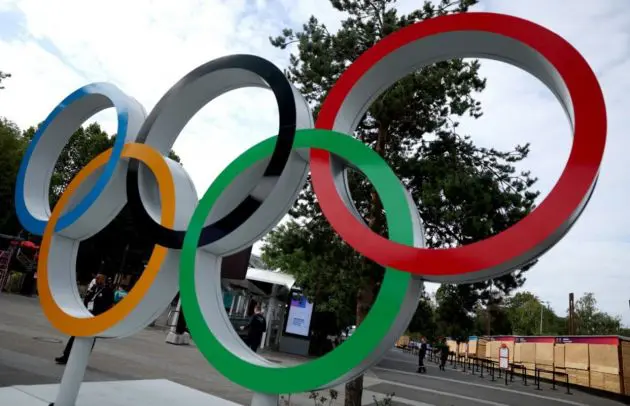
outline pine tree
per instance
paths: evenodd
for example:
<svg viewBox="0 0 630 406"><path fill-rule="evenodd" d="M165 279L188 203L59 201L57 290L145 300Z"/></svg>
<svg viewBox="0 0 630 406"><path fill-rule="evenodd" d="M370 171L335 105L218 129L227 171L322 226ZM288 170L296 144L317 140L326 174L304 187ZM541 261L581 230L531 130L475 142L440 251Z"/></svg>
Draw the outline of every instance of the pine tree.
<svg viewBox="0 0 630 406"><path fill-rule="evenodd" d="M371 106L354 135L381 155L404 181L416 202L425 225L428 244L432 247L447 247L470 243L493 235L515 223L533 209L537 193L530 190L536 180L527 172L517 174L513 164L527 158L530 145L516 146L514 150L505 152L475 146L469 137L458 133L458 118L466 115L477 119L483 112L474 94L483 91L486 81L479 76L480 62L457 59L429 65L399 81L389 89ZM290 214L295 219L271 232L263 249L264 259L271 265L294 274L306 295L318 304L318 308L336 312L341 320L358 326L367 314L373 302L383 275L383 268L360 256L334 233L317 204L310 180ZM298 52L291 55L287 76L300 90L317 114L326 94L348 64L385 36L405 26L444 14L466 12L476 0L442 1L438 5L427 1L422 8L407 15L398 15L395 0L330 0L335 9L347 14L339 32L331 33L313 15L298 33L286 28L280 36L270 39L274 46L283 49L294 43ZM372 230L386 236L383 211L376 193L360 174L350 172L350 186L355 204ZM458 287L465 303L483 301L490 282ZM363 382L362 377L346 384L346 406L360 404ZM525 282L520 271L494 281L494 286L506 293Z"/></svg>

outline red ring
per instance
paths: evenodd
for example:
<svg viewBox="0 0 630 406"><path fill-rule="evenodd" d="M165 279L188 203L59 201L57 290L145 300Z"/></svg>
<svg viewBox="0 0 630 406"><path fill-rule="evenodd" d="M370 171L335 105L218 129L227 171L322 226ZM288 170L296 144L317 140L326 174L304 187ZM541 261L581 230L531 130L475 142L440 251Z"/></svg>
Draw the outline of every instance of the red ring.
<svg viewBox="0 0 630 406"><path fill-rule="evenodd" d="M597 177L605 146L607 122L604 99L598 81L585 59L564 39L543 27L520 18L492 13L461 13L432 19L406 27L386 37L364 53L346 70L333 87L323 104L315 128L332 129L337 115L347 95L363 75L385 56L403 46L428 36L452 31L480 31L498 34L517 40L538 51L556 68L567 86L573 104L575 121L574 140L567 164L554 188L539 206L525 218L503 232L484 240L460 247L441 249L416 248L393 242L373 232L349 212L337 192L330 168L331 156L327 151L311 149L310 158L313 187L322 211L338 234L351 246L365 256L382 265L420 275L456 276L490 269L524 255L551 237L572 218L590 192Z"/></svg>

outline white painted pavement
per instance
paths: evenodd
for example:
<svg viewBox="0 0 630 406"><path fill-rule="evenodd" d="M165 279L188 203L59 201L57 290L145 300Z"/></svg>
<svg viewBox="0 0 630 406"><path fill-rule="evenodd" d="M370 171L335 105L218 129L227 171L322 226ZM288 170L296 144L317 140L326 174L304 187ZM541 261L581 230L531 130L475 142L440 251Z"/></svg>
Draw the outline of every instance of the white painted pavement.
<svg viewBox="0 0 630 406"><path fill-rule="evenodd" d="M81 386L75 406L131 406L140 405L163 406L183 405L190 406L235 406L239 404L163 379L155 380L116 381L102 382L85 382ZM46 385L14 386L0 389L0 405L5 406L47 406L55 400L59 386L57 384Z"/></svg>

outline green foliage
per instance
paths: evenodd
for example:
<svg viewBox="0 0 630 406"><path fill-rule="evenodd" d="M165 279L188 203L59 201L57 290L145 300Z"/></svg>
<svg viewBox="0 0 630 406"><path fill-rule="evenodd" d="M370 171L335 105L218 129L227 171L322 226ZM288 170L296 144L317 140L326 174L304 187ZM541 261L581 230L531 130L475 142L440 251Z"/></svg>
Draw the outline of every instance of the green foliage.
<svg viewBox="0 0 630 406"><path fill-rule="evenodd" d="M577 325L577 333L580 335L614 335L621 334L621 317L617 316L613 316L601 311L597 308L597 301L593 293L586 293L575 302L575 313Z"/></svg>
<svg viewBox="0 0 630 406"><path fill-rule="evenodd" d="M425 297L420 300L417 311L409 325L407 334L416 340L425 335L430 341L438 337L448 336L461 339L471 335L508 335L531 336L541 335L541 310L542 312L542 335L559 336L568 334L567 318L559 316L544 302L531 292L522 291L507 297L497 297L485 306L477 304L473 312L462 311L468 304L464 302L466 298L458 293L457 287L450 285L442 285L436 293L436 306ZM596 299L592 293L586 293L576 303L576 319L578 327L576 333L580 335L620 335L630 337L630 329L621 327L621 320L619 316L611 315L598 309Z"/></svg>
<svg viewBox="0 0 630 406"><path fill-rule="evenodd" d="M529 154L528 144L506 152L476 147L468 137L457 133L456 117L466 115L477 117L482 114L480 105L473 95L485 88L485 81L478 76L479 63L475 61L451 60L430 65L399 81L371 106L354 135L381 154L404 182L416 201L425 224L429 246L444 247L468 243L488 237L515 223L532 209L537 193L529 190L535 181L528 172L517 174L513 166ZM270 265L292 273L311 298L344 314L352 313L356 307L358 322L370 307L384 269L360 256L334 233L318 207L310 180L291 213L294 220L270 233L263 251L264 258ZM299 33L286 28L281 36L270 40L273 45L280 48L296 42L298 52L292 55L287 75L317 111L328 90L348 64L382 37L404 26L445 13L465 11L474 1L426 3L423 8L408 15L398 15L393 0L355 1L331 1L335 8L348 14L339 32L332 34L312 16ZM386 226L379 200L369 183L357 173L350 172L350 186L355 204L371 228L382 235L386 235ZM494 285L507 293L523 283L521 271L496 280ZM471 309L476 300L482 300L489 283L481 283L469 287Z"/></svg>
<svg viewBox="0 0 630 406"><path fill-rule="evenodd" d="M15 181L21 160L27 144L21 136L21 131L15 124L4 118L0 118L0 172L3 176L0 176L0 233L14 235L18 233L21 228L15 214L14 195Z"/></svg>
<svg viewBox="0 0 630 406"><path fill-rule="evenodd" d="M77 261L78 277L80 281L90 280L92 273L101 271L110 274L120 272L140 274L144 268L143 263L148 258L153 247L151 237L139 232L126 206L121 212L105 229L81 243ZM0 119L0 165L3 175L0 179L0 233L15 235L22 230L16 217L14 205L15 181L20 162L26 147L36 133L36 127L31 127L22 133L16 125L5 119ZM63 149L57 161L51 178L50 195L51 208L53 206L74 176L92 159L113 145L113 139L95 122L77 130ZM169 157L179 162L179 157L171 150Z"/></svg>
<svg viewBox="0 0 630 406"><path fill-rule="evenodd" d="M86 166L94 157L112 147L114 143L114 136L110 137L100 126L98 123L94 122L84 127L80 127L71 137L61 152L51 179L50 192L51 208L55 204L67 186L80 170ZM30 143L37 131L37 127L29 127L23 134L24 138ZM179 158L172 150L168 156L180 163Z"/></svg>
<svg viewBox="0 0 630 406"><path fill-rule="evenodd" d="M310 399L314 402L314 406L331 406L335 401L338 397L338 392L333 389L329 389L329 397L325 396L316 391L311 391L309 395L309 399Z"/></svg>
<svg viewBox="0 0 630 406"><path fill-rule="evenodd" d="M1 84L4 79L12 77L11 76L11 74L0 71L0 90L5 88Z"/></svg>
<svg viewBox="0 0 630 406"><path fill-rule="evenodd" d="M483 113L475 94L485 89L485 79L479 77L479 62L458 59L440 62L424 67L402 79L384 92L368 109L353 135L384 157L413 196L424 222L430 247L451 247L484 239L501 231L518 221L533 209L537 192L531 190L536 180L529 172L517 173L514 165L527 157L530 145L516 146L512 152L476 147L468 136L458 132L458 119L463 116L478 117ZM270 265L295 275L299 286L320 306L334 308L344 318L354 315L358 325L370 309L382 279L383 268L359 255L338 237L321 213L310 180L291 212L292 221L269 234L263 249L263 257ZM282 49L295 45L286 74L313 107L316 116L327 93L344 70L366 50L387 35L405 26L444 14L464 12L477 1L473 0L426 2L421 8L407 15L398 14L395 0L331 0L331 4L344 15L340 30L333 34L312 15L299 32L286 28L279 37L269 38L273 46ZM371 229L385 237L387 228L380 200L367 179L350 170L349 185L355 205ZM454 313L447 316L462 321L457 334L472 330L472 321L468 314L476 303L485 301L490 281L467 287L467 294L462 303L450 306ZM493 281L494 286L505 294L522 285L524 280L521 270ZM358 381L346 386L346 403L359 402L362 385ZM445 327L447 315L438 309L437 321Z"/></svg>
<svg viewBox="0 0 630 406"><path fill-rule="evenodd" d="M557 315L536 296L529 292L520 292L507 300L506 308L513 328L513 333L517 335L541 335L541 309L542 311L542 335L564 335L568 333L567 326L567 319ZM580 335L612 335L623 334L621 326L621 318L601 311L597 307L597 302L593 293L586 293L575 303L575 312L577 327L576 333Z"/></svg>
<svg viewBox="0 0 630 406"><path fill-rule="evenodd" d="M538 334L540 330L539 322L540 309L542 305L538 297L529 292L519 292L514 297L509 299L508 304L508 313L512 322L514 333L520 335L534 335Z"/></svg>
<svg viewBox="0 0 630 406"><path fill-rule="evenodd" d="M475 304L470 296L464 296L459 294L458 287L453 285L442 285L436 293L437 309L436 314L436 318L439 336L447 336L455 339L464 340L473 333L474 325L474 319L467 309L472 308Z"/></svg>
<svg viewBox="0 0 630 406"><path fill-rule="evenodd" d="M393 393L387 393L384 398L380 399L377 398L376 395L373 395L374 405L379 406L391 406L393 403L393 398L396 394L392 392Z"/></svg>
<svg viewBox="0 0 630 406"><path fill-rule="evenodd" d="M263 260L272 267L290 271L296 278L305 295L315 303L317 311L330 311L337 315L338 325L345 326L354 324L356 313L356 287L357 281L352 279L358 275L357 269L363 269L365 262L349 247L341 242L339 237L335 234L331 234L329 230L305 227L296 222L289 222L279 227L266 238L266 244L263 250ZM337 239L333 243L325 238ZM331 284L331 275L335 275L333 280ZM354 270L350 272L345 270Z"/></svg>
<svg viewBox="0 0 630 406"><path fill-rule="evenodd" d="M473 317L474 321L473 335L510 335L514 332L512 326L506 307L500 304L493 303L485 306L478 306L475 310Z"/></svg>
<svg viewBox="0 0 630 406"><path fill-rule="evenodd" d="M506 309L513 329L513 333L519 335L541 335L541 312L542 314L542 335L561 335L567 333L566 320L556 315L551 308L541 302L539 298L530 292L519 292L507 300Z"/></svg>
<svg viewBox="0 0 630 406"><path fill-rule="evenodd" d="M414 333L421 333L418 335L426 337L430 341L435 340L438 336L438 330L436 320L436 309L430 299L425 293L418 302L417 308L411 321L408 327L408 331Z"/></svg>
<svg viewBox="0 0 630 406"><path fill-rule="evenodd" d="M113 146L113 140L97 123L93 123L85 127L81 127L71 136L69 141L62 150L59 158L56 163L54 172L51 179L50 190L50 198L51 208L55 204L67 186L70 182L82 168L98 154ZM37 132L37 127L31 127L24 131L24 137L29 143Z"/></svg>

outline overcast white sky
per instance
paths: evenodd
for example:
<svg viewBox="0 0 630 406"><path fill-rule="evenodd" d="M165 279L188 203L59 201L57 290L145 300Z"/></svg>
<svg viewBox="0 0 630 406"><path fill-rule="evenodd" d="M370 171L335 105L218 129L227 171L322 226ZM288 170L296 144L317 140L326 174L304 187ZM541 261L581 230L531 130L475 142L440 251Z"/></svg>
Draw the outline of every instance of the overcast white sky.
<svg viewBox="0 0 630 406"><path fill-rule="evenodd" d="M0 113L24 128L38 123L70 92L90 82L109 81L135 97L149 110L178 79L200 64L220 56L235 53L255 53L271 60L281 67L287 66L289 53L272 48L266 38L279 34L283 27L299 28L312 13L334 30L343 16L333 10L328 1L263 0L95 1L65 0L0 0L0 69L14 74L0 94ZM630 110L630 3L626 0L601 0L596 3L584 0L485 0L477 10L503 12L532 20L558 33L571 42L593 66L604 90L608 109L609 129L607 150L597 189L586 211L566 238L549 252L529 274L525 289L535 292L561 315L566 311L569 293L595 292L602 309L622 316L625 323L630 325L629 292L630 283L625 268L630 262L630 216L628 212L630 176L627 167L628 145L626 119ZM488 79L488 89L480 96L486 113L480 120L464 123L463 128L478 144L507 149L518 143L532 142L532 153L524 166L540 178L538 187L545 196L558 178L568 156L572 136L560 106L541 83L515 68L495 62L484 61L482 72ZM210 103L187 126L174 147L201 192L224 167L242 151L276 132L277 112L272 94L264 90L246 89L233 92ZM109 131L115 130L115 116L112 110L95 117ZM421 0L398 1L400 11L407 12L421 5Z"/></svg>

